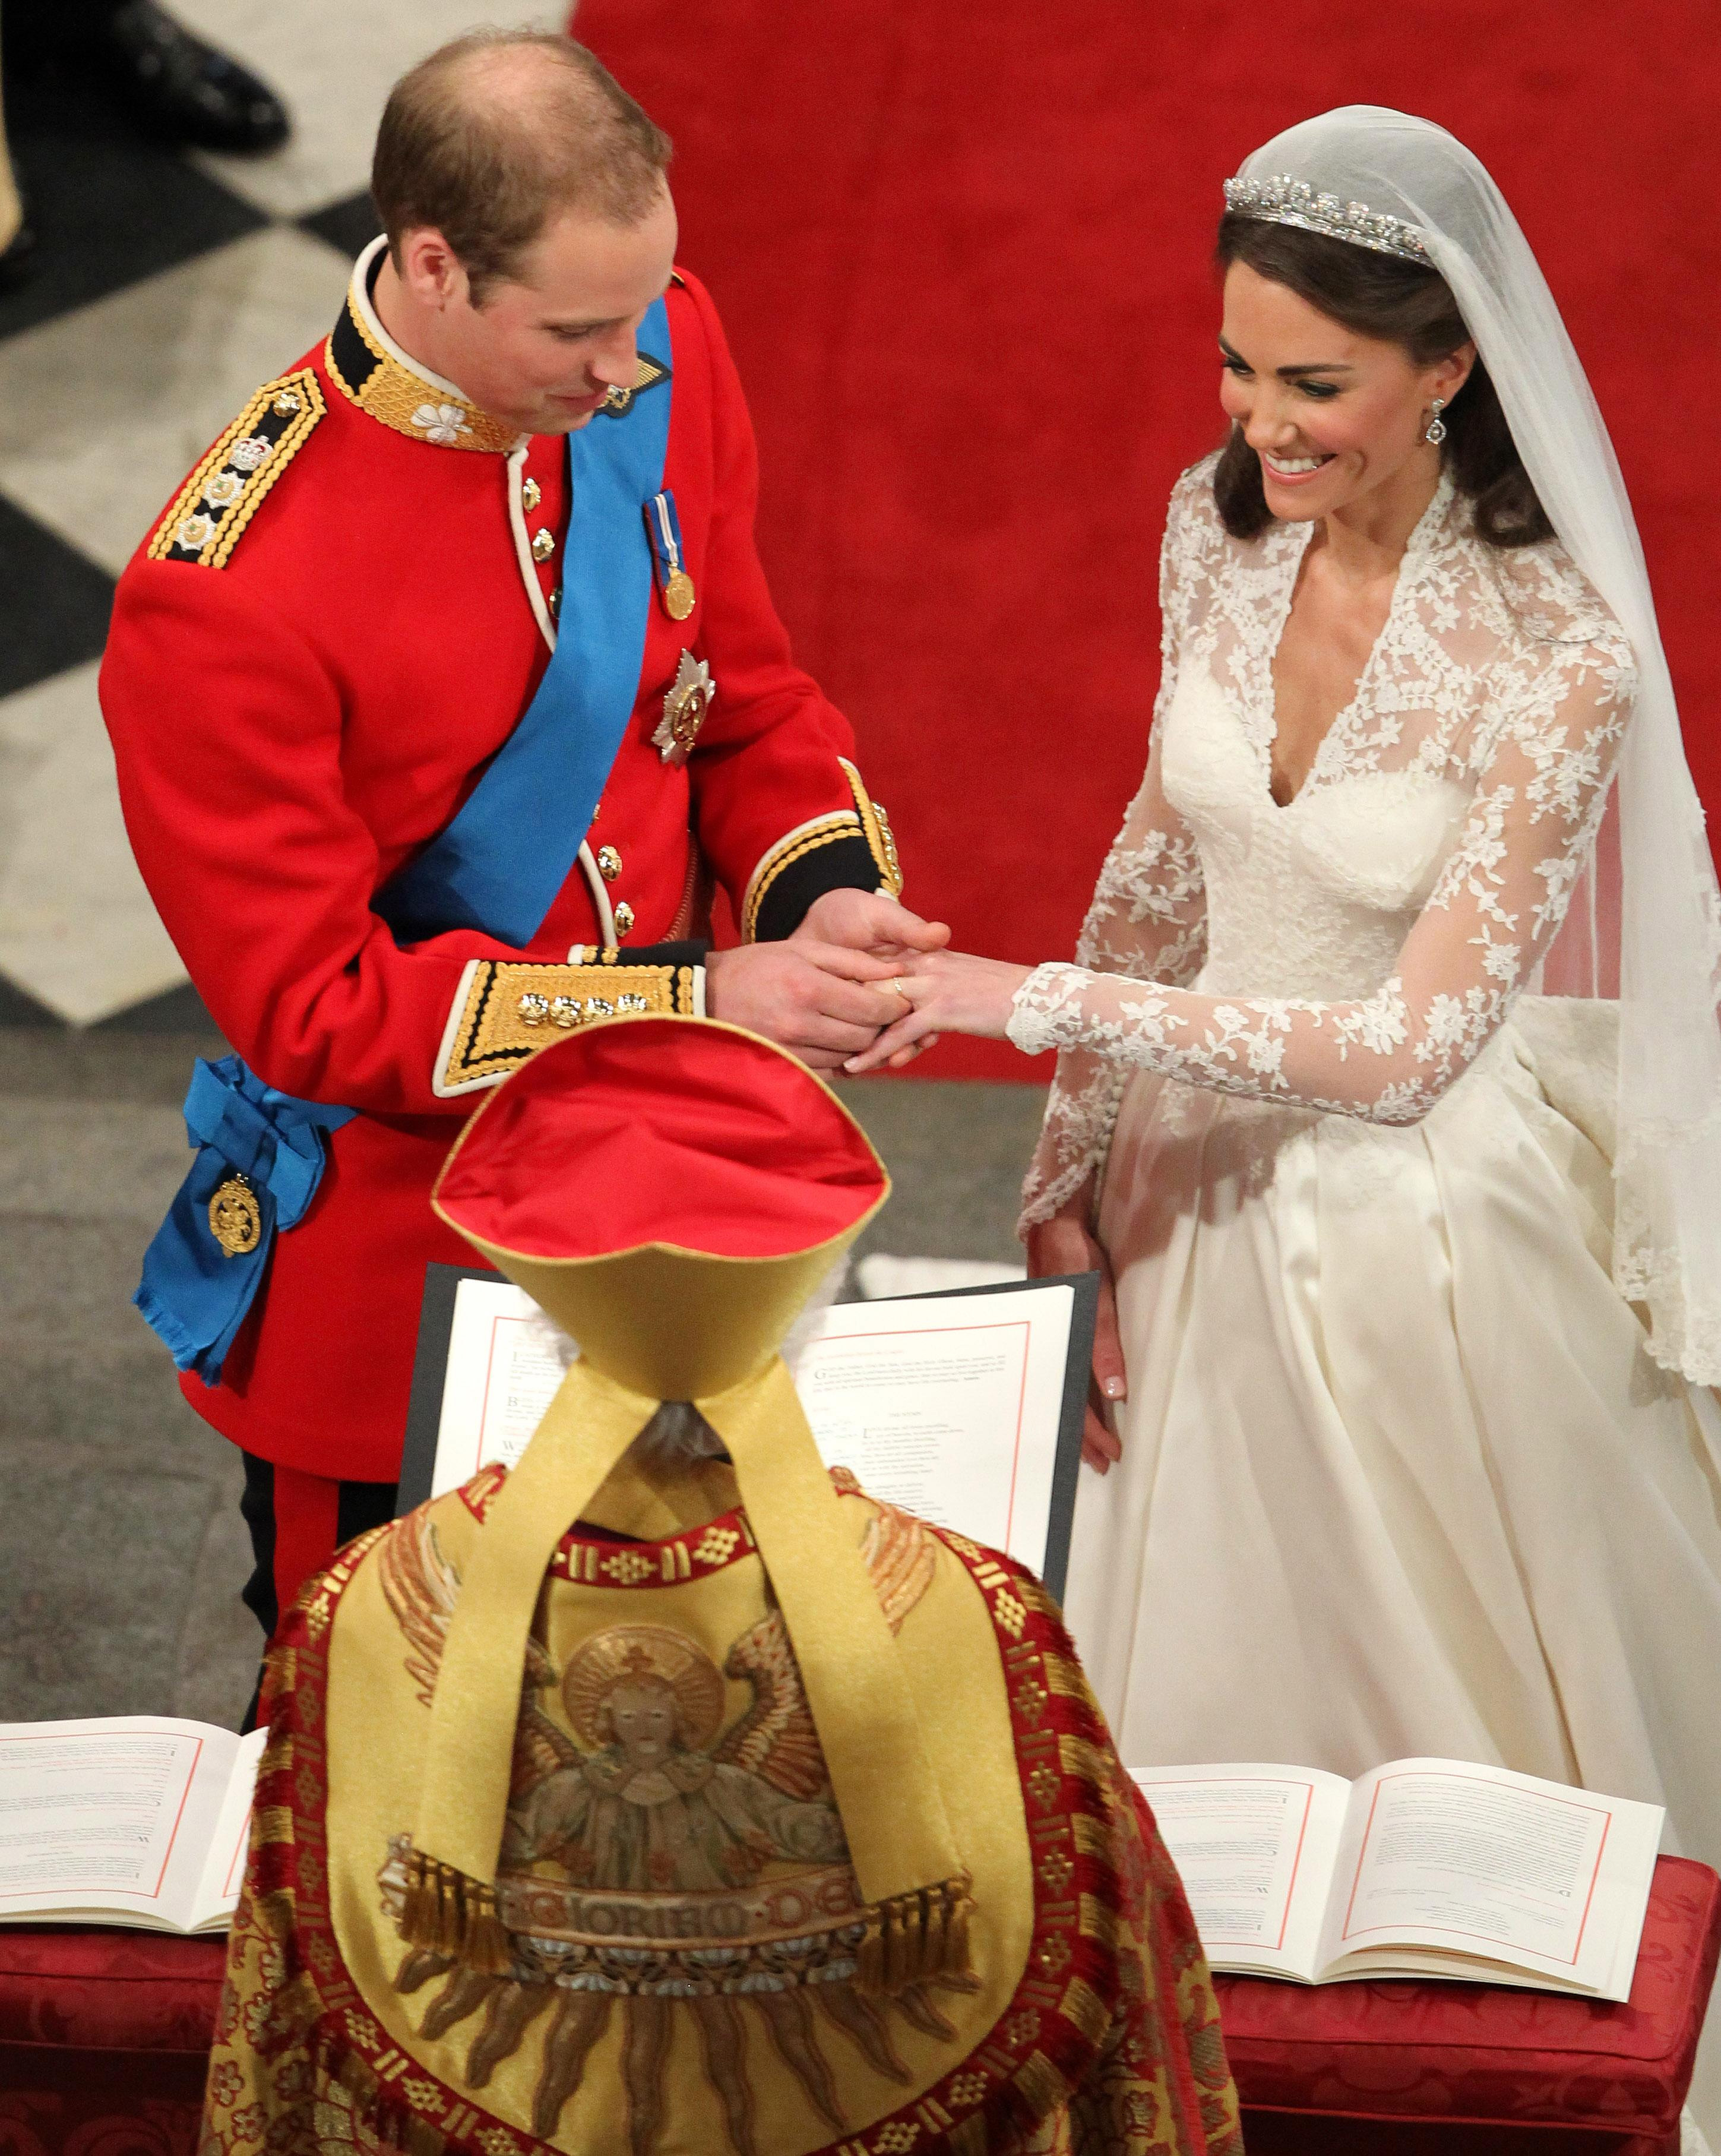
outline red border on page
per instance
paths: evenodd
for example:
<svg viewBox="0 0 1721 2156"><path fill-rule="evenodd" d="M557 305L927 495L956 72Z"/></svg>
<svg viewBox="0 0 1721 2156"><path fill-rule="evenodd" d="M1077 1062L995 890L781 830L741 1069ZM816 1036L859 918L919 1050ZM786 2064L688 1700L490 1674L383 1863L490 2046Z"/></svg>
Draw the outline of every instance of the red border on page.
<svg viewBox="0 0 1721 2156"><path fill-rule="evenodd" d="M1352 1933L1350 1922L1381 1789L1390 1779L1460 1779L1492 1789L1514 1786L1484 1776L1456 1774L1445 1770L1417 1770L1413 1773L1382 1777L1375 1787L1348 1902L1341 1941L1372 1933L1395 1933L1403 1928L1438 1932L1507 1948L1510 1952L1575 1967L1580 1957L1596 1888L1603 1856L1615 1815L1605 1806L1580 1804L1574 1799L1551 1796L1540 1790L1527 1792L1542 1801L1600 1815L1605 1821L1572 1953L1568 1957L1519 1945L1513 1941L1454 1926L1427 1923L1402 1927L1387 1924L1366 1927Z"/></svg>
<svg viewBox="0 0 1721 2156"><path fill-rule="evenodd" d="M1312 1811L1314 1784L1278 1777L1231 1777L1225 1782L1186 1780L1170 1776L1151 1784L1131 1776L1143 1789L1158 1787L1214 1787L1232 1785L1260 1788L1302 1789L1304 1792L1304 1810L1299 1826L1290 1876L1285 1891L1279 1935L1268 1951L1283 1951ZM1263 1943L1258 1938L1230 1938L1202 1932L1201 1945L1260 1947Z"/></svg>
<svg viewBox="0 0 1721 2156"><path fill-rule="evenodd" d="M1010 1491L1002 1545L1007 1550L1012 1531L1025 1414L1027 1373L1032 1322L1030 1318L990 1323L919 1328L904 1327L882 1327L873 1332L846 1333L809 1343L808 1353L819 1349L838 1350L863 1340L877 1338L926 1339L943 1334L972 1333L997 1331L1020 1331L1023 1335L1017 1414L1012 1447Z"/></svg>
<svg viewBox="0 0 1721 2156"><path fill-rule="evenodd" d="M16 1890L0 1890L0 1898L38 1898L45 1895L50 1902L69 1892L84 1891L123 1895L131 1899L152 1901L159 1899L205 1743L202 1738L184 1738L180 1732L118 1731L68 1730L49 1738L37 1732L0 1741L57 1743L84 1738L96 1738L107 1743L128 1737L151 1737L166 1742L190 1741L195 1748L155 1887L146 1892L140 1888L116 1887L99 1881L72 1881L45 1891L42 1885Z"/></svg>
<svg viewBox="0 0 1721 2156"><path fill-rule="evenodd" d="M490 1321L490 1341L488 1356L484 1393L477 1420L472 1473L476 1474L484 1464L484 1451L489 1408L489 1400L495 1373L499 1327L507 1325L528 1326L534 1321L530 1317L505 1312L493 1315Z"/></svg>

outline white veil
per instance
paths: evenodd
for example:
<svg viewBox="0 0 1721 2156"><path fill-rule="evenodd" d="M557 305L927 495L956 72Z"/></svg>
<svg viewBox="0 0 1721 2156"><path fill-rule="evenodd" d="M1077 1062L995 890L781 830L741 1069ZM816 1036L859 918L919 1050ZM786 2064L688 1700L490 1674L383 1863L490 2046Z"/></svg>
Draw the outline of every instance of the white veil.
<svg viewBox="0 0 1721 2156"><path fill-rule="evenodd" d="M1562 542L1624 629L1635 650L1640 686L1596 853L1543 970L1545 993L1619 999L1614 1281L1625 1296L1647 1306L1655 1361L1701 1383L1721 1381L1721 897L1689 769L1635 520L1609 437L1583 370L1533 252L1496 185L1478 160L1441 127L1386 108L1356 105L1332 111L1282 132L1244 162L1239 177L1257 184L1283 178L1413 227L1452 291L1493 382L1532 483Z"/></svg>

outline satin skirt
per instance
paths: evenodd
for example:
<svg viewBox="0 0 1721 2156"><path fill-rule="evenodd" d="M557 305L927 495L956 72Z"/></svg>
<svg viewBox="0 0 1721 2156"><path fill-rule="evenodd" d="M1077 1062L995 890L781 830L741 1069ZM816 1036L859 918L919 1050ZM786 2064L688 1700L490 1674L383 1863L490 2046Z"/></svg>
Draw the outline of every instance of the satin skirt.
<svg viewBox="0 0 1721 2156"><path fill-rule="evenodd" d="M1559 1108L1525 1033L1509 1024L1421 1125L1397 1129L1234 1099L1139 1075L1124 1098L1101 1199L1100 1232L1115 1269L1129 1394L1118 1416L1124 1458L1105 1477L1082 1470L1068 1587L1068 1617L1127 1765L1252 1760L1314 1765L1350 1776L1407 1754L1488 1762L1667 1806L1667 1848L1721 1866L1721 1409L1648 1359L1642 1325L1608 1277L1611 1184L1604 1134Z"/></svg>

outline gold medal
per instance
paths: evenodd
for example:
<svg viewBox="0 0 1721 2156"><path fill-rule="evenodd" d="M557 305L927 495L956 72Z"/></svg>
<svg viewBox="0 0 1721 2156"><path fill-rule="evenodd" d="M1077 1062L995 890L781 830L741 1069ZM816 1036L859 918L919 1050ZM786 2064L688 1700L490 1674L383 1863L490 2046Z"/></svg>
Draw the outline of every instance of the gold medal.
<svg viewBox="0 0 1721 2156"><path fill-rule="evenodd" d="M686 620L694 610L696 602L696 593L693 580L684 570L677 567L671 571L662 587L662 599L666 611L671 619L678 623Z"/></svg>
<svg viewBox="0 0 1721 2156"><path fill-rule="evenodd" d="M211 1231L224 1254L230 1257L247 1255L257 1248L263 1236L260 1208L252 1186L243 1176L233 1175L219 1185L209 1204L208 1218Z"/></svg>

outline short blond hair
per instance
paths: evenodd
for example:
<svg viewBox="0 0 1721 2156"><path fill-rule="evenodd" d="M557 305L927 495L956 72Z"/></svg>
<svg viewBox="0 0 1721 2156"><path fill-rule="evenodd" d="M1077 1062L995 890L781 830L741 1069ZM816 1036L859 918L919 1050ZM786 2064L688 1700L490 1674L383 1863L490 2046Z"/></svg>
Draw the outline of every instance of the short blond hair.
<svg viewBox="0 0 1721 2156"><path fill-rule="evenodd" d="M398 269L401 238L407 230L432 227L441 233L468 274L474 305L481 305L490 285L515 276L521 257L560 211L585 208L618 225L638 223L656 206L672 151L671 142L590 51L570 38L549 32L483 30L448 43L411 69L392 90L379 126L370 187ZM507 77L519 84L523 73L512 56L542 55L528 95L501 94Z"/></svg>

